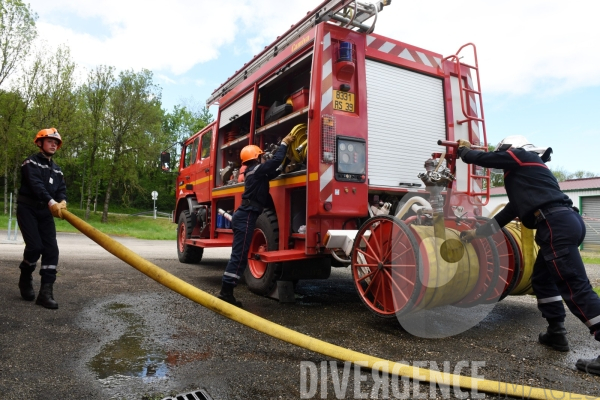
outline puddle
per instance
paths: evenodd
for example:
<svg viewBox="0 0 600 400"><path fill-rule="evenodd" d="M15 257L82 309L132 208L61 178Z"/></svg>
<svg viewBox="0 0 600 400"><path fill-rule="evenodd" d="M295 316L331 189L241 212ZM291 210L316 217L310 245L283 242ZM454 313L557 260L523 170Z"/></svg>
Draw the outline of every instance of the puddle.
<svg viewBox="0 0 600 400"><path fill-rule="evenodd" d="M118 338L103 345L97 355L92 358L88 363L89 368L96 373L99 379L103 380L114 376L127 377L156 378L165 377L168 371L167 355L160 346L152 342L148 336L148 330L145 325L143 317L132 311L130 305L119 303L110 303L104 306L104 312L107 316L117 319L126 328Z"/></svg>

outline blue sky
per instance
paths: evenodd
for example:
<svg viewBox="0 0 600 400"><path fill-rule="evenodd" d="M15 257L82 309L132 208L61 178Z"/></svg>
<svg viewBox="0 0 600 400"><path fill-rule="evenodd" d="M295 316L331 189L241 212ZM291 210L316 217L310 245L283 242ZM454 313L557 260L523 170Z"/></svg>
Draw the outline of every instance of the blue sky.
<svg viewBox="0 0 600 400"><path fill-rule="evenodd" d="M465 43L472 42L477 46L488 141L494 145L505 136L521 133L537 146L551 146L555 150L550 167L572 172L583 170L600 174L600 64L600 26L593 11L597 3L593 0L575 0L568 2L553 0L455 0L404 1L396 0L379 15L375 32L446 56L454 53ZM154 72L155 82L162 86L163 106L169 111L176 103L198 108L203 105L209 94L276 37L284 32L307 12L320 4L320 0L287 1L275 0L226 0L219 2L204 0L93 0L29 0L31 7L38 15L39 45L51 49L63 43L68 46L83 78L86 70L101 64L115 66L118 70L147 68Z"/></svg>

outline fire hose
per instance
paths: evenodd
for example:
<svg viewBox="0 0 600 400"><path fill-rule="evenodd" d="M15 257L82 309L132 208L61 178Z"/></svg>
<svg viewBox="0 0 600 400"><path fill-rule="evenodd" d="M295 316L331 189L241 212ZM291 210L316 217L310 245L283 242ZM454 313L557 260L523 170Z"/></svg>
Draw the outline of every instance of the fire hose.
<svg viewBox="0 0 600 400"><path fill-rule="evenodd" d="M264 319L223 301L193 286L155 265L66 210L62 210L62 217L77 229L110 253L164 286L199 304L234 321L283 341L339 360L351 362L386 373L405 377L422 382L441 382L451 382L456 387L515 397L544 400L551 398L583 398L600 400L600 398L554 390L533 387L439 372L382 359L348 349L308 336Z"/></svg>

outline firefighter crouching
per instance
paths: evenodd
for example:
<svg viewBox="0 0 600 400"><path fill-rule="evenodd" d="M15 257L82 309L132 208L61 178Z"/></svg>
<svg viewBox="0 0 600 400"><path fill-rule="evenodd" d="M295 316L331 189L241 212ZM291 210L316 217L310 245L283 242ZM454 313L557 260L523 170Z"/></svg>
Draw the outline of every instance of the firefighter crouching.
<svg viewBox="0 0 600 400"><path fill-rule="evenodd" d="M274 208L273 200L269 192L269 181L280 175L278 169L284 159L289 145L294 139L292 135L287 135L283 140L272 158L266 161L262 156L263 152L258 146L252 145L245 146L240 153L241 163L246 166L244 177L245 188L242 197L242 204L234 213L231 223L233 234L232 253L222 278L222 287L218 298L241 308L241 303L234 298L233 291L248 264L248 254L257 218L265 208Z"/></svg>
<svg viewBox="0 0 600 400"><path fill-rule="evenodd" d="M53 162L52 157L62 145L61 136L55 128L39 130L34 140L40 151L26 159L21 166L21 184L17 199L17 219L25 244L23 259L19 267L21 271L19 282L19 289L23 300L32 301L35 297L32 274L36 267L36 264L41 255L41 265L40 269L41 281L40 291L35 303L49 309L57 309L58 305L53 296L53 285L56 279L56 270L58 262L59 252L56 237L56 230L53 217L62 218L61 210L66 208L66 186L63 174L59 166Z"/></svg>
<svg viewBox="0 0 600 400"><path fill-rule="evenodd" d="M518 216L525 228L536 229L535 241L540 246L531 279L539 309L549 325L546 332L539 335L539 342L558 351L569 351L569 346L564 325L565 315L563 299L571 312L587 326L596 340L600 342L600 299L591 286L578 249L585 236L585 225L579 213L572 208L572 201L562 192L556 179L545 163L550 160L552 148L537 148L528 142L524 136L508 136L500 142L494 152L471 150L469 141L459 140L458 154L464 162L488 168L502 168L504 172L504 181L509 203L489 222L473 230L463 232L460 237L466 242L478 237L491 235ZM600 376L600 356L595 359L579 359L576 364L577 369Z"/></svg>

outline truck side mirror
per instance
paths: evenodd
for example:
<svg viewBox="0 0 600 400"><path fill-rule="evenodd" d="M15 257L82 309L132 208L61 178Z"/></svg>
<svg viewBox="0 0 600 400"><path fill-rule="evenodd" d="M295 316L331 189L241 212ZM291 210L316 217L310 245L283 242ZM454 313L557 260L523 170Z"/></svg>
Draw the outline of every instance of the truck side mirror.
<svg viewBox="0 0 600 400"><path fill-rule="evenodd" d="M162 152L161 155L161 169L166 172L169 172L170 170L170 153L168 152Z"/></svg>

